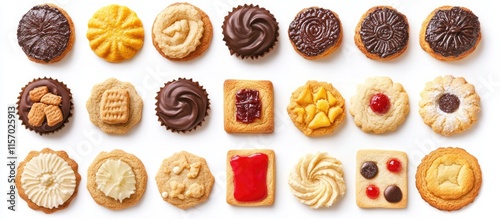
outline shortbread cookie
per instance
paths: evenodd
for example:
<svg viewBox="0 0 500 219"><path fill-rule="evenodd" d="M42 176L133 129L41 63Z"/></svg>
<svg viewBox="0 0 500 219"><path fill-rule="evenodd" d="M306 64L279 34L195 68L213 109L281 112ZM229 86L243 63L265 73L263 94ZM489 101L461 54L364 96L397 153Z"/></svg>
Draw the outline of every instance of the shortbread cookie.
<svg viewBox="0 0 500 219"><path fill-rule="evenodd" d="M366 149L368 150L358 150L356 158L356 203L361 208L406 208L408 197L408 181L407 177L408 165L407 153L400 151Z"/></svg>
<svg viewBox="0 0 500 219"><path fill-rule="evenodd" d="M32 130L41 135L57 132L65 126L72 114L73 106L71 90L63 83L56 79L48 78L38 78L30 82L24 87L23 87L18 100L17 112L22 123L28 130Z"/></svg>
<svg viewBox="0 0 500 219"><path fill-rule="evenodd" d="M207 200L211 191L215 180L204 158L195 155L185 151L177 152L163 161L156 175L156 181L160 195L162 196L163 200L181 209L187 209L199 205Z"/></svg>
<svg viewBox="0 0 500 219"><path fill-rule="evenodd" d="M288 184L293 195L302 203L314 209L329 207L336 203L339 199L343 197L346 191L346 185L344 181L344 172L341 162L327 153L323 152L322 153L308 154L302 157L291 172L288 179Z"/></svg>
<svg viewBox="0 0 500 219"><path fill-rule="evenodd" d="M75 39L75 29L74 24L71 18L65 10L58 6L53 4L42 4L33 7L20 19L17 31L17 36L18 44L26 55L31 61L44 64L57 62L63 59L72 49Z"/></svg>
<svg viewBox="0 0 500 219"><path fill-rule="evenodd" d="M423 158L417 169L416 176L416 186L422 198L432 206L438 209L448 211L458 210L473 202L478 194L482 183L482 174L480 166L476 158L463 149L459 148L447 147L449 148L439 148L433 151Z"/></svg>
<svg viewBox="0 0 500 219"><path fill-rule="evenodd" d="M153 24L152 31L152 38L153 44L157 51L164 57L173 61L188 61L200 56L202 54L207 50L211 42L213 34L213 27L208 15L204 11L197 7L188 3L182 2L184 3L175 3L168 6L158 14Z"/></svg>
<svg viewBox="0 0 500 219"><path fill-rule="evenodd" d="M142 22L134 11L125 6L113 4L101 8L95 12L91 19L88 22L88 28L86 36L89 41L89 45L96 55L109 62L118 63L129 59L135 56L140 49L142 48L144 40L144 30Z"/></svg>
<svg viewBox="0 0 500 219"><path fill-rule="evenodd" d="M137 124L141 120L142 116L143 101L131 83L127 82L122 82L114 78L110 78L105 81L92 87L91 95L87 101L86 106L91 122L98 127L104 132L110 134L125 134Z"/></svg>
<svg viewBox="0 0 500 219"><path fill-rule="evenodd" d="M273 85L271 81L263 80L226 80L224 83L224 130L229 133L272 133L274 130L274 96Z"/></svg>
<svg viewBox="0 0 500 219"><path fill-rule="evenodd" d="M419 41L422 49L435 58L442 61L451 61L463 59L473 52L481 41L481 36L480 23L478 17L468 8L457 6L442 6L435 9L424 21L421 28L419 36Z"/></svg>
<svg viewBox="0 0 500 219"><path fill-rule="evenodd" d="M226 183L226 200L228 204L236 206L266 206L274 204L275 188L275 155L273 150L265 149L247 149L245 150L229 150L227 154L226 168Z"/></svg>
<svg viewBox="0 0 500 219"><path fill-rule="evenodd" d="M68 156L65 151L54 151L48 148L45 148L40 151L32 151L26 156L25 160L19 163L15 180L17 189L20 197L25 200L30 208L34 210L39 210L49 214L67 208L78 193L78 187L81 180L81 176L78 172L78 164Z"/></svg>
<svg viewBox="0 0 500 219"><path fill-rule="evenodd" d="M296 52L306 59L318 59L327 56L339 48L343 38L343 31L342 24L337 14L331 10L319 7L310 7L301 10L290 24L288 30L288 35L291 43Z"/></svg>
<svg viewBox="0 0 500 219"><path fill-rule="evenodd" d="M306 84L296 89L292 94L287 110L288 113L295 126L307 136L318 136L330 134L341 124L345 117L345 100L337 90L330 83L314 81L311 80L306 82Z"/></svg>
<svg viewBox="0 0 500 219"><path fill-rule="evenodd" d="M355 30L355 35L354 39L356 45L363 54L367 57L374 60L390 60L398 57L406 51L409 39L409 25L406 16L390 6L376 6L369 9L361 18Z"/></svg>
<svg viewBox="0 0 500 219"><path fill-rule="evenodd" d="M419 112L425 124L431 127L433 131L444 136L448 136L464 132L469 129L477 122L480 109L480 97L476 92L474 86L461 77L456 77L449 75L444 76L440 76L425 84L425 89L420 93L421 99L419 103L420 108Z"/></svg>
<svg viewBox="0 0 500 219"><path fill-rule="evenodd" d="M371 132L378 134L395 130L398 126L404 122L409 112L409 100L408 95L403 87L400 83L394 83L389 77L375 77L366 79L365 83L357 86L357 94L350 99L351 106L349 110L350 114L353 116L355 124L365 132Z"/></svg>
<svg viewBox="0 0 500 219"><path fill-rule="evenodd" d="M100 152L89 167L87 174L87 189L96 203L107 208L114 210L118 210L130 207L136 204L141 198L146 189L148 177L144 166L141 160L132 154L117 149L110 152Z"/></svg>

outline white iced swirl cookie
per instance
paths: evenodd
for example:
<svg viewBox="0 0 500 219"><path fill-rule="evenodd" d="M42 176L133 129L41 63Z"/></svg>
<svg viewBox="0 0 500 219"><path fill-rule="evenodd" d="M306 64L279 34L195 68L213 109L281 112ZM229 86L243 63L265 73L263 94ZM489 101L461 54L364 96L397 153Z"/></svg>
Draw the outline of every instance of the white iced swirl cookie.
<svg viewBox="0 0 500 219"><path fill-rule="evenodd" d="M111 159L107 159L99 168L96 174L96 182L98 186L98 189L106 195L120 202L134 194L136 189L135 187L136 183L135 176L130 166L126 163L119 160Z"/></svg>
<svg viewBox="0 0 500 219"><path fill-rule="evenodd" d="M449 75L444 76L440 76L427 83L424 90L420 93L421 99L419 103L420 108L419 112L425 124L431 127L433 131L444 136L449 136L463 132L469 129L477 122L480 109L480 97L476 92L474 86L461 77L456 77Z"/></svg>
<svg viewBox="0 0 500 219"><path fill-rule="evenodd" d="M291 172L289 176L288 183L293 194L300 202L307 205L311 208L315 209L332 206L335 202L345 194L346 186L343 177L343 170L342 163L338 160L330 156L324 152L319 152L315 154L308 154L301 158L295 167Z"/></svg>
<svg viewBox="0 0 500 219"><path fill-rule="evenodd" d="M379 134L395 130L398 126L404 122L409 112L409 98L403 86L399 83L394 83L389 77L374 77L366 79L365 83L357 86L357 94L351 98L351 106L349 112L353 116L355 124L365 132L372 132L376 134Z"/></svg>

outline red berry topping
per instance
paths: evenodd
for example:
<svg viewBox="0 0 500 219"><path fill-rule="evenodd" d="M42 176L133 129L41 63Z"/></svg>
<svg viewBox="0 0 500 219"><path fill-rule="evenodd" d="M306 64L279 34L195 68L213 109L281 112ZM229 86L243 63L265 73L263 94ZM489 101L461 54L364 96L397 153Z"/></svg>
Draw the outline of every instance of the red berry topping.
<svg viewBox="0 0 500 219"><path fill-rule="evenodd" d="M375 113L379 114L383 114L387 113L390 108L390 99L385 94L381 93L376 93L378 94L373 95L370 100L370 107Z"/></svg>
<svg viewBox="0 0 500 219"><path fill-rule="evenodd" d="M379 189L377 186L373 185L369 185L366 189L366 194L368 198L372 199L376 199L379 195L380 194Z"/></svg>
<svg viewBox="0 0 500 219"><path fill-rule="evenodd" d="M391 172L397 173L398 172L401 170L401 163L398 159L394 158L390 159L387 163L387 169Z"/></svg>

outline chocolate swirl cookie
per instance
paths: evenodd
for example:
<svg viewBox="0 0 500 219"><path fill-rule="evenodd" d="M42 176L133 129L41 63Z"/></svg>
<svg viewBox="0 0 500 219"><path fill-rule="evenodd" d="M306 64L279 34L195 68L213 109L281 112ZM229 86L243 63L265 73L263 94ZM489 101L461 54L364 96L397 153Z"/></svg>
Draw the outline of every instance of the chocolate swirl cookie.
<svg viewBox="0 0 500 219"><path fill-rule="evenodd" d="M439 60L446 61L458 60L464 58L475 50L481 39L480 24L477 16L469 9L462 7L443 6L436 9L427 17L422 26L420 33L420 44L423 49L432 56Z"/></svg>
<svg viewBox="0 0 500 219"><path fill-rule="evenodd" d="M258 6L250 5L245 5L234 8L225 18L222 26L223 32L223 39L230 51L231 56L234 54L243 59L249 58L254 59L263 56L273 48L277 41L278 34L278 24L274 16L267 10Z"/></svg>
<svg viewBox="0 0 500 219"><path fill-rule="evenodd" d="M301 10L292 21L289 26L288 33L290 41L295 50L302 56L307 59L315 59L327 56L337 49L340 45L343 33L341 22L336 13L327 9L316 7L312 7Z"/></svg>
<svg viewBox="0 0 500 219"><path fill-rule="evenodd" d="M376 60L388 60L393 59L401 55L407 48L409 36L409 25L406 16L389 6L375 6L368 10L361 18L356 28L355 35L355 42L357 46L368 58Z"/></svg>
<svg viewBox="0 0 500 219"><path fill-rule="evenodd" d="M28 11L20 20L17 30L17 37L18 43L26 55L31 61L39 63L53 63L61 60L72 49L75 38L74 29L74 25L69 15L60 7L50 4L36 5Z"/></svg>
<svg viewBox="0 0 500 219"><path fill-rule="evenodd" d="M174 132L184 132L194 130L201 125L208 113L210 103L206 90L196 82L195 82L190 79L179 78L178 80L171 81L166 83L163 88L161 88L156 97L156 114L161 124L166 127L167 130Z"/></svg>

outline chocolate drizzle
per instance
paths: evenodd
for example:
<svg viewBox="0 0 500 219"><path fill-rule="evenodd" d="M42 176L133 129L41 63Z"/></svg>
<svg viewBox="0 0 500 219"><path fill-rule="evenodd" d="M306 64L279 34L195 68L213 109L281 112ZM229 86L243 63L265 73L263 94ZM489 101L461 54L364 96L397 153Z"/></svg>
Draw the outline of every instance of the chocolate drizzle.
<svg viewBox="0 0 500 219"><path fill-rule="evenodd" d="M278 35L278 24L274 16L267 10L258 6L248 5L244 5L233 9L226 17L222 27L224 36L223 38L230 51L231 55L235 54L242 58L247 58L249 57L253 59L263 55L271 49L276 43Z"/></svg>
<svg viewBox="0 0 500 219"><path fill-rule="evenodd" d="M480 35L480 23L477 16L470 11L465 10L459 7L454 7L448 10L439 10L435 12L434 16L430 19L426 29L426 34L425 39L429 44L433 51L445 57L454 56L456 57L468 51L474 47Z"/></svg>
<svg viewBox="0 0 500 219"><path fill-rule="evenodd" d="M56 58L62 55L69 45L72 32L69 21L59 9L46 5L38 5L29 10L22 18L19 22L17 34L18 43L27 56L47 63Z"/></svg>
<svg viewBox="0 0 500 219"><path fill-rule="evenodd" d="M341 31L341 24L338 18L332 11L321 8L312 7L305 10L298 14L289 26L289 37L297 49L299 51L307 56L316 56L321 54L337 43L340 37Z"/></svg>
<svg viewBox="0 0 500 219"><path fill-rule="evenodd" d="M405 17L405 16L393 9L387 8L378 8L368 14L362 22L360 30L361 39L367 51L380 57L385 58L398 53L404 49L408 43L409 33L409 26Z"/></svg>

